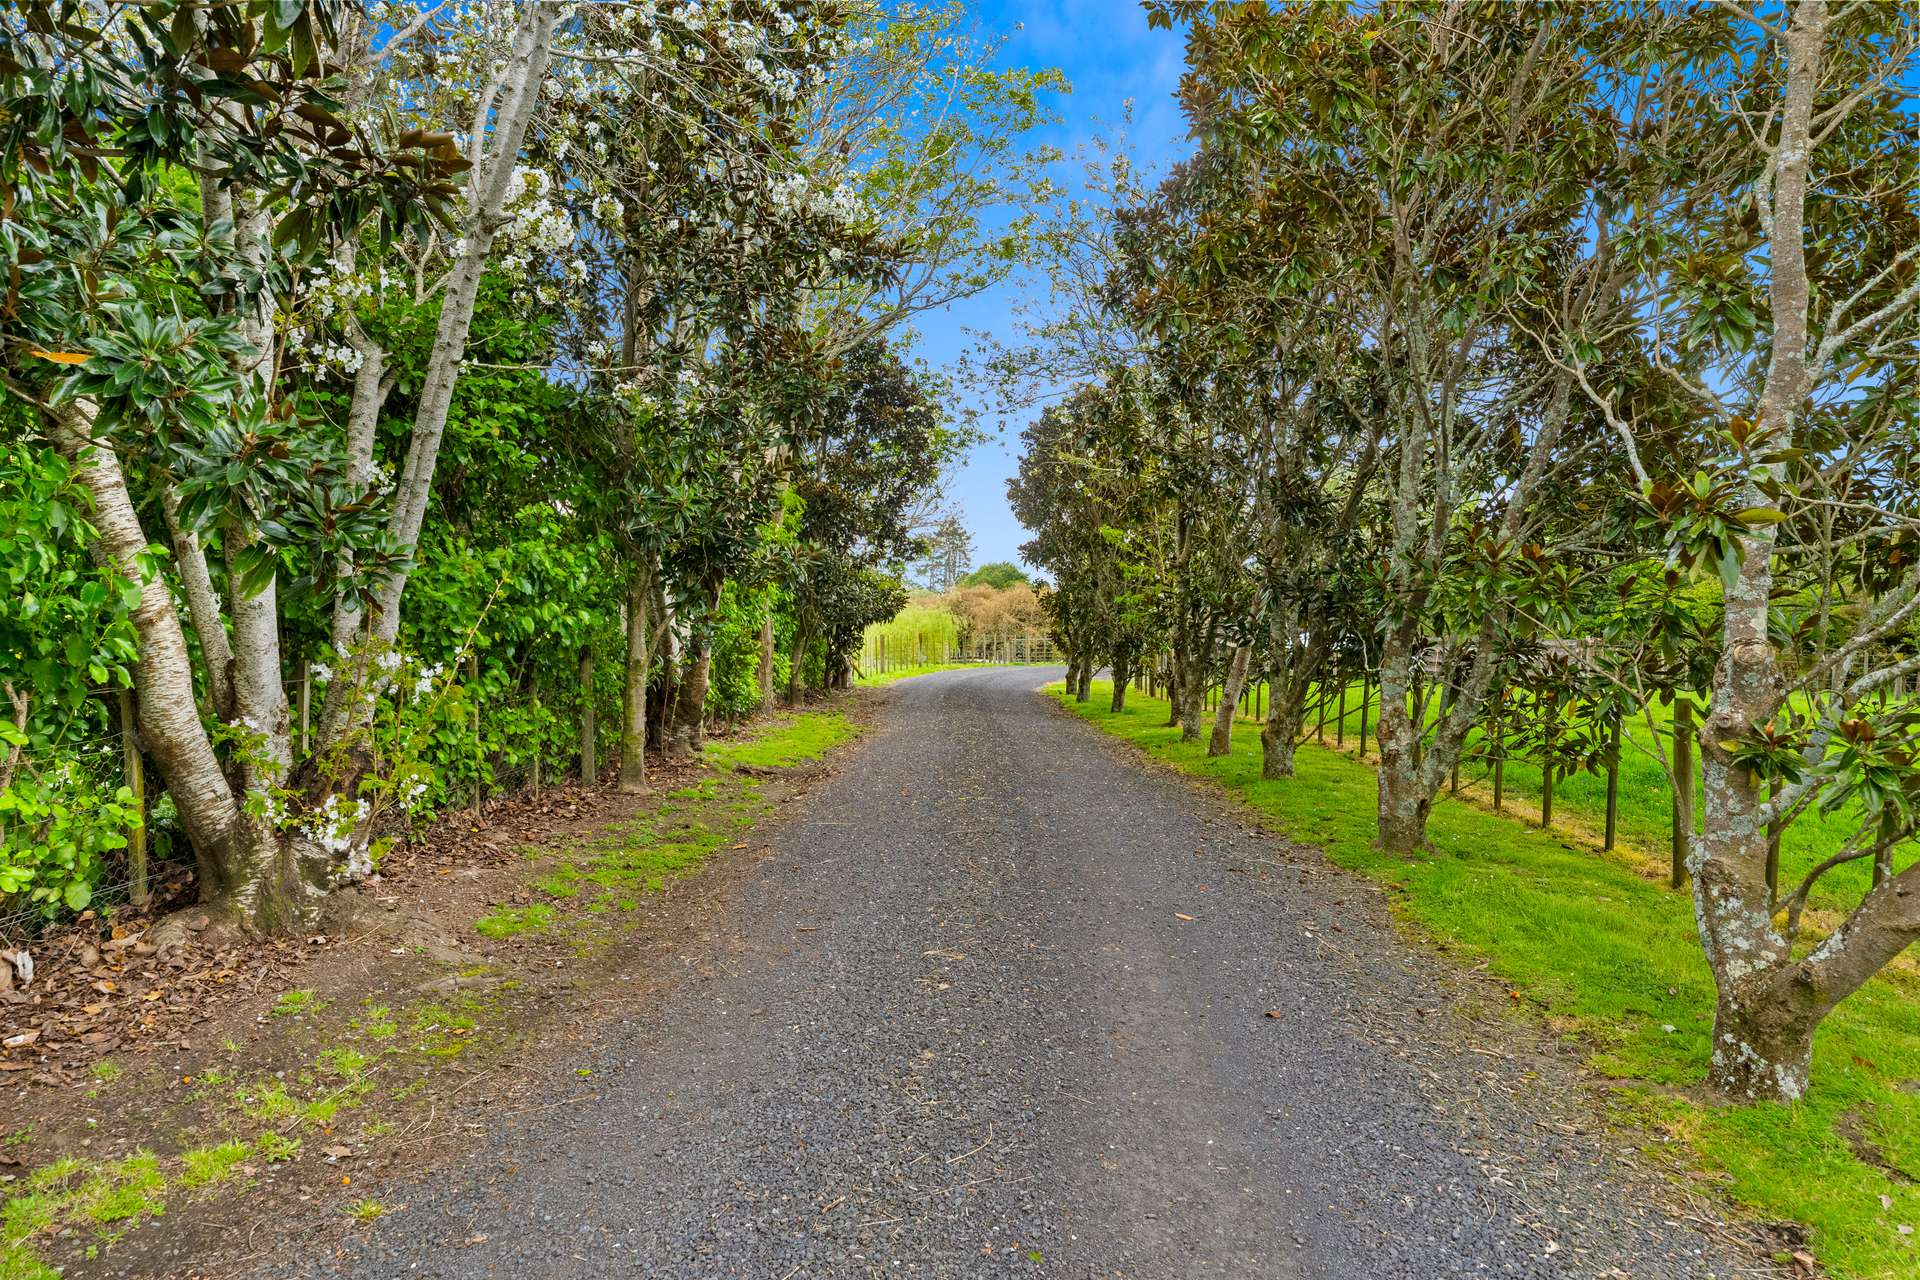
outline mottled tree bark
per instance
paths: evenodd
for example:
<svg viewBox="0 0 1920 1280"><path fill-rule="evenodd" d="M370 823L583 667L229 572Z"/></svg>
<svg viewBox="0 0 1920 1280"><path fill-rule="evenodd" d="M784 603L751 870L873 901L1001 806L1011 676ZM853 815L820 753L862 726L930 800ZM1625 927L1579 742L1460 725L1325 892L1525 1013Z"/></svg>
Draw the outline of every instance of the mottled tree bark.
<svg viewBox="0 0 1920 1280"><path fill-rule="evenodd" d="M1239 645L1234 651L1216 712L1207 752L1210 757L1224 756L1230 753L1233 721L1246 680L1252 651L1250 645Z"/></svg>
<svg viewBox="0 0 1920 1280"><path fill-rule="evenodd" d="M1776 714L1785 693L1768 629L1776 526L1766 523L1738 534L1744 557L1724 601L1723 647L1714 673L1710 713L1699 736L1707 823L1692 855L1695 914L1718 990L1708 1083L1728 1097L1794 1100L1807 1089L1813 1028L1838 999L1864 979L1850 963L1872 943L1857 937L1853 919L1803 962L1793 962L1789 940L1775 926L1766 878L1768 809L1761 779L1738 763L1731 748ZM1828 12L1822 3L1794 5L1786 35L1786 84L1772 186L1769 289L1773 328L1770 362L1758 405L1753 452L1759 458L1788 443L1808 390L1807 346L1810 296L1803 241L1814 106ZM1913 917L1913 907L1886 906L1881 886L1861 905L1861 914ZM1742 504L1768 505L1766 494L1750 479ZM1777 479L1783 467L1775 463L1760 465Z"/></svg>
<svg viewBox="0 0 1920 1280"><path fill-rule="evenodd" d="M636 564L630 568L626 594L626 648L619 786L621 792L642 793L648 789L645 754L647 738L647 693L650 673L649 618L653 583L651 564Z"/></svg>
<svg viewBox="0 0 1920 1280"><path fill-rule="evenodd" d="M775 655L774 619L770 601L761 622L759 636L759 658L757 674L760 707L764 709L771 706L774 697Z"/></svg>

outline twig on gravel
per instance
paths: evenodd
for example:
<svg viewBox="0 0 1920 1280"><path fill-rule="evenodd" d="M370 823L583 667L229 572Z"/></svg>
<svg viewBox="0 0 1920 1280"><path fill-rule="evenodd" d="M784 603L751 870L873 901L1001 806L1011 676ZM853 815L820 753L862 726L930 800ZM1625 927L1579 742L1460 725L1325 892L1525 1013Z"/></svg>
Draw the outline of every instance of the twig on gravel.
<svg viewBox="0 0 1920 1280"><path fill-rule="evenodd" d="M964 1160L991 1145L992 1139L990 1135L989 1139L972 1149L957 1156L949 1158L944 1162L948 1165L952 1165Z"/></svg>

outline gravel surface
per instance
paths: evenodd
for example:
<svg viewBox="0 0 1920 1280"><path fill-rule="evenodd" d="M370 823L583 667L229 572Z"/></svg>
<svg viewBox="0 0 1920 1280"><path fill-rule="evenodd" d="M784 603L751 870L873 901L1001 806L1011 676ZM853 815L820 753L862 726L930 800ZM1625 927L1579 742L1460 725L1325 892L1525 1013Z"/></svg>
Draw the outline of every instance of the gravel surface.
<svg viewBox="0 0 1920 1280"><path fill-rule="evenodd" d="M655 1010L601 1027L601 1053L550 1085L554 1104L509 1121L466 1158L387 1198L407 1204L305 1274L377 1277L1140 1277L1751 1277L1764 1274L1733 1248L1663 1216L1664 1184L1632 1166L1570 1096L1571 1069L1514 1046L1533 1034L1489 1019L1471 986L1392 934L1376 891L1237 821L1205 791L1152 768L1031 692L1056 671L992 669L941 674L897 685L868 740L781 822L715 936Z"/></svg>

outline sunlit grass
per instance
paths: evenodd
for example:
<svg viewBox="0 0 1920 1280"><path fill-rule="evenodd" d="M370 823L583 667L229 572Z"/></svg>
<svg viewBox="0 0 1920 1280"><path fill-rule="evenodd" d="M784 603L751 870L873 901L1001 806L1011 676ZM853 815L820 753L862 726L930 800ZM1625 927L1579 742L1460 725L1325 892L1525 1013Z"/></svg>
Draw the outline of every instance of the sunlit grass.
<svg viewBox="0 0 1920 1280"><path fill-rule="evenodd" d="M1203 741L1189 744L1165 724L1167 704L1135 692L1125 713L1110 714L1104 681L1091 701L1063 705L1173 766L1217 782L1245 800L1267 824L1288 836L1320 847L1338 865L1401 889L1394 898L1401 916L1467 964L1485 963L1530 1005L1585 1046L1589 1067L1622 1083L1621 1106L1683 1141L1701 1166L1725 1176L1727 1194L1762 1215L1807 1223L1818 1258L1838 1276L1892 1280L1920 1273L1920 991L1905 973L1884 974L1838 1008L1816 1038L1812 1090L1795 1106L1708 1106L1690 1088L1703 1078L1715 990L1695 936L1690 898L1668 889L1636 854L1603 855L1593 846L1443 795L1433 811L1430 854L1406 859L1374 851L1375 773L1370 765L1309 743L1299 750L1294 780L1262 781L1257 735L1243 728L1229 756L1209 759Z"/></svg>

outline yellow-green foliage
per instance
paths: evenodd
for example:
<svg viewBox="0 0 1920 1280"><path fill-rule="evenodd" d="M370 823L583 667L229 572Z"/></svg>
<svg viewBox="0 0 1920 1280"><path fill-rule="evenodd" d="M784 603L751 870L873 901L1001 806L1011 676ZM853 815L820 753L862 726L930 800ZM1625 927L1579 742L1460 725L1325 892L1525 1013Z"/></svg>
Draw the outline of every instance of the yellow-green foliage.
<svg viewBox="0 0 1920 1280"><path fill-rule="evenodd" d="M909 604L891 620L869 626L863 639L863 666L874 657L883 656L889 666L939 662L950 652L958 650L958 623L953 614L944 608L920 604Z"/></svg>

